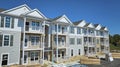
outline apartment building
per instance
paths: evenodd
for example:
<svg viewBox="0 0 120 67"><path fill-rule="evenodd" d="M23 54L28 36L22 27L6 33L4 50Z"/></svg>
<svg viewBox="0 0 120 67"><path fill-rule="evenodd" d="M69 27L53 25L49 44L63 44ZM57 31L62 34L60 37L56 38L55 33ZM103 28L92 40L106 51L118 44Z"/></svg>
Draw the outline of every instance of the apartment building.
<svg viewBox="0 0 120 67"><path fill-rule="evenodd" d="M93 56L100 52L104 53L108 53L109 51L109 35L107 27L103 27L99 24L96 24L88 23L84 20L79 21L75 22L70 21L66 15L59 16L55 18L51 19L50 19L45 16L37 9L32 9L26 5L20 5L20 6L10 9L0 12L0 66L4 65L19 64L27 65L30 64L40 64L44 63L44 60L55 62L66 60L71 57L74 56L84 55L87 56Z"/></svg>

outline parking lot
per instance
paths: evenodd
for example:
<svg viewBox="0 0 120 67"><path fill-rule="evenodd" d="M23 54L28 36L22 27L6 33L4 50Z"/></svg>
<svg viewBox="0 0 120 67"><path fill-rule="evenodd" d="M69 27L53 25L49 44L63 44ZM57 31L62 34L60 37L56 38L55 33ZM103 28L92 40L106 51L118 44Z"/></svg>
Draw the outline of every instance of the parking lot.
<svg viewBox="0 0 120 67"><path fill-rule="evenodd" d="M101 60L101 65L91 65L91 64L86 66L91 67L120 67L120 59L114 59L114 61L110 62L109 62L105 60Z"/></svg>

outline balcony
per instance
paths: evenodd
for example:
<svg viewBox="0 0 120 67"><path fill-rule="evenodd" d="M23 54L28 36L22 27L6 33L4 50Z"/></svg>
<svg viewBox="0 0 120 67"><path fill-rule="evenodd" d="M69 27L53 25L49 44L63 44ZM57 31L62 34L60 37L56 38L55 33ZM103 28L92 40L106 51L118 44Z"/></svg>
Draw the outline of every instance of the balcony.
<svg viewBox="0 0 120 67"><path fill-rule="evenodd" d="M42 43L43 42L33 43L29 41L30 42L25 43L24 48L26 50L41 50L43 48ZM23 46L21 42L21 48L22 50L22 46Z"/></svg>
<svg viewBox="0 0 120 67"><path fill-rule="evenodd" d="M84 45L87 46L91 47L95 47L96 43L92 42L84 42Z"/></svg>
<svg viewBox="0 0 120 67"><path fill-rule="evenodd" d="M66 48L66 44L64 43L58 43L58 48ZM54 41L53 48L57 48L57 45Z"/></svg>
<svg viewBox="0 0 120 67"><path fill-rule="evenodd" d="M26 25L25 30L27 33L43 33L43 28L39 26L40 27L35 26L32 26Z"/></svg>

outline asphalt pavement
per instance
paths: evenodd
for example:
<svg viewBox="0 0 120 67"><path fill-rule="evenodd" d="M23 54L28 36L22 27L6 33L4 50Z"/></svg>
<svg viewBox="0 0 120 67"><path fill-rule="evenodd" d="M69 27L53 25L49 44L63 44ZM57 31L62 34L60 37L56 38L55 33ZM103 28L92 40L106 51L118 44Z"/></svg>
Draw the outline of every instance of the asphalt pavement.
<svg viewBox="0 0 120 67"><path fill-rule="evenodd" d="M101 63L101 65L94 65L90 64L86 66L91 67L120 67L120 59L114 59L114 61L110 62L111 61L103 60L102 58Z"/></svg>

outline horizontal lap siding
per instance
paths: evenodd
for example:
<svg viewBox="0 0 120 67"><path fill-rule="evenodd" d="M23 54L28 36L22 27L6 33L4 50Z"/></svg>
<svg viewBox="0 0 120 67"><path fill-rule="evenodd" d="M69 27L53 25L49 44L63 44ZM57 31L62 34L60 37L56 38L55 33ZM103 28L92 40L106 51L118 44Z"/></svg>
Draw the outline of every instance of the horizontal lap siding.
<svg viewBox="0 0 120 67"><path fill-rule="evenodd" d="M14 31L5 31L4 30L1 32L1 34L10 34L13 35L14 38L14 40L13 40L13 46L7 46L7 47L4 47L4 46L0 47L0 61L3 61L1 60L2 58L1 58L1 54L3 54L3 53L9 53L9 61L8 64L19 64L19 57L20 57L20 40L21 38L20 37L21 37L21 33L20 32L14 32ZM0 63L1 63L1 62Z"/></svg>

